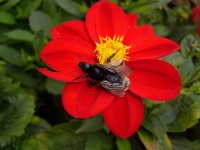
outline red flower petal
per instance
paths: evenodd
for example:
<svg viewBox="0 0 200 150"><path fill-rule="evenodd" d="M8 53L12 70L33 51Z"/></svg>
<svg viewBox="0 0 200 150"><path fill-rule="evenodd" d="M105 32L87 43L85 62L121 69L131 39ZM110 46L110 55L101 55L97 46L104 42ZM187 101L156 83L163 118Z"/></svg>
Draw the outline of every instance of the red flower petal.
<svg viewBox="0 0 200 150"><path fill-rule="evenodd" d="M179 75L176 69L171 65L170 64L160 60L146 59L148 60L143 59L145 60L138 60L131 62L127 64L133 68L133 72L130 77L131 84L129 89L136 94L142 97L154 100L169 100L174 98L179 94L181 87L181 80Z"/></svg>
<svg viewBox="0 0 200 150"><path fill-rule="evenodd" d="M95 63L96 59L96 57L94 53L93 54L94 47L90 44L79 38L71 36L70 36L63 38L55 39L49 42L43 49L40 55L41 59L45 62L53 69L57 71L66 72L71 72L76 70L79 69L78 66L78 62L83 61L85 61L89 63Z"/></svg>
<svg viewBox="0 0 200 150"><path fill-rule="evenodd" d="M111 94L105 90L98 84L97 84L93 86L89 85L88 82L80 82L78 83L71 83L66 85L63 92L62 97L63 104L65 109L68 113L76 118L88 118L96 115L101 112L107 107L111 104L114 97L115 96Z"/></svg>
<svg viewBox="0 0 200 150"><path fill-rule="evenodd" d="M197 32L200 36L200 21L199 20L200 18L200 5L198 5L192 9L192 20L194 24L198 19L199 22L198 22ZM199 19L198 18L199 16Z"/></svg>
<svg viewBox="0 0 200 150"><path fill-rule="evenodd" d="M192 19L194 23L195 23L198 16L200 12L200 5L198 5L192 9ZM199 17L200 17L200 16L199 15Z"/></svg>
<svg viewBox="0 0 200 150"><path fill-rule="evenodd" d="M144 107L142 102L140 98L129 92L126 92L125 98L124 96L123 98L117 97L115 98L110 106L103 111L103 117L107 126L115 135L120 137L123 138L127 138L131 136L132 134L136 132L140 125L141 125L144 113Z"/></svg>
<svg viewBox="0 0 200 150"><path fill-rule="evenodd" d="M136 14L127 14L126 17L127 15L128 24L128 28L130 28L130 29L135 27L137 25L138 17Z"/></svg>
<svg viewBox="0 0 200 150"><path fill-rule="evenodd" d="M123 43L126 45L132 45L132 43L134 43L141 38L143 38L145 36L155 36L153 28L149 25L147 24L134 28L129 28L129 29L126 35L125 36Z"/></svg>
<svg viewBox="0 0 200 150"><path fill-rule="evenodd" d="M86 41L91 42L89 43L94 44L91 39L86 28L85 22L76 20L72 20L70 21L65 22L58 26L55 26L51 31L51 35L53 39L57 38L61 38L67 36L73 36L78 37L85 40Z"/></svg>
<svg viewBox="0 0 200 150"><path fill-rule="evenodd" d="M99 42L99 36L104 37L108 36L112 38L114 35L119 36L125 35L128 26L127 25L127 18L125 14L121 8L117 5L113 3L105 1L101 1L96 3L88 10L88 12L86 16L86 25L90 35L94 42Z"/></svg>
<svg viewBox="0 0 200 150"><path fill-rule="evenodd" d="M49 78L60 81L67 82L79 82L83 81L88 80L87 78L83 78L75 80L74 79L80 76L82 76L85 74L81 71L75 71L70 73L68 72L55 72L51 71L46 68L38 68L37 70L41 73L48 77Z"/></svg>
<svg viewBox="0 0 200 150"><path fill-rule="evenodd" d="M132 45L131 50L130 48L129 53L130 61L138 59L158 59L170 54L180 49L180 46L176 43L168 39L161 37L150 36L146 36L144 35L136 40L130 41L133 42L128 45Z"/></svg>

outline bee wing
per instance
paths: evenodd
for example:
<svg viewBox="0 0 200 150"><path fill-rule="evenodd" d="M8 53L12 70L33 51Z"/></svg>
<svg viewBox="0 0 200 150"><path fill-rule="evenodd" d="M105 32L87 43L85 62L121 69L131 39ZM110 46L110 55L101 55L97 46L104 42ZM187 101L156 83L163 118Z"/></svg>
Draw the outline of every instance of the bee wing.
<svg viewBox="0 0 200 150"><path fill-rule="evenodd" d="M124 65L119 65L121 66L116 66L115 68L111 68L120 74L126 77L128 77L133 71L133 69L129 67Z"/></svg>
<svg viewBox="0 0 200 150"><path fill-rule="evenodd" d="M119 84L109 82L109 81L104 80L101 82L100 83L105 89L109 91L113 94L117 96L123 97L125 95L125 91L123 87Z"/></svg>
<svg viewBox="0 0 200 150"><path fill-rule="evenodd" d="M112 73L113 71L118 73L122 75L123 76L128 77L133 71L133 69L129 67L124 65L114 66L107 66L106 64L105 68L111 71Z"/></svg>
<svg viewBox="0 0 200 150"><path fill-rule="evenodd" d="M104 67L112 72L113 72L113 71L118 73L126 77L130 75L133 71L132 68L131 68L127 66L123 65L123 60L124 59L120 58L118 59L117 59L113 61L106 64L105 65Z"/></svg>

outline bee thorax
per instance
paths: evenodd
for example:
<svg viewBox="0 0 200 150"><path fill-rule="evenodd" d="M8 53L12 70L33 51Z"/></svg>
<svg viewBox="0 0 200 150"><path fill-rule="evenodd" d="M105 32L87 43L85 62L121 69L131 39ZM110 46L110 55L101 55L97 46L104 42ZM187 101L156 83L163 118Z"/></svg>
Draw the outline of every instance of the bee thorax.
<svg viewBox="0 0 200 150"><path fill-rule="evenodd" d="M89 77L93 79L94 80L100 81L103 80L105 72L104 69L96 65L95 65L91 68L93 69L89 72L88 73Z"/></svg>

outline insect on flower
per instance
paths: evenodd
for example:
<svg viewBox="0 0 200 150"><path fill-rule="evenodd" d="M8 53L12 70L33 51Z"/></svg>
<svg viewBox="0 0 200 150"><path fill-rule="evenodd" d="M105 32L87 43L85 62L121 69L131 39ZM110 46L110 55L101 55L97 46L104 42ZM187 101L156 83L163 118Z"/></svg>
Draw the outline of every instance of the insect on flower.
<svg viewBox="0 0 200 150"><path fill-rule="evenodd" d="M152 27L147 24L137 26L138 18L136 14L125 14L123 10L117 5L109 1L101 0L89 8L86 16L85 21L75 20L66 21L60 25L53 27L51 34L52 39L42 50L40 54L41 59L52 69L42 68L38 69L41 73L52 79L67 82L62 93L62 100L64 109L73 117L82 119L89 118L101 113L106 125L112 133L121 138L127 138L136 132L142 123L144 115L144 107L142 98L158 101L164 101L173 99L179 94L181 87L181 79L176 69L170 64L159 59L172 53L180 49L178 44L168 39L162 37L156 36ZM92 86L87 83L97 83Z"/></svg>
<svg viewBox="0 0 200 150"><path fill-rule="evenodd" d="M92 65L88 63L84 62L79 62L78 66L79 66L82 71L87 74L85 76L81 76L77 78L73 79L76 80L83 77L88 77L93 84L100 82L100 83L105 89L109 91L113 94L117 96L123 97L128 89L130 85L130 82L128 78L126 77L128 76L132 73L132 69L130 67L123 65L123 59L118 59L114 61L111 62L111 60L119 50L114 53L108 58L107 59L107 63L104 65L100 64L96 64Z"/></svg>

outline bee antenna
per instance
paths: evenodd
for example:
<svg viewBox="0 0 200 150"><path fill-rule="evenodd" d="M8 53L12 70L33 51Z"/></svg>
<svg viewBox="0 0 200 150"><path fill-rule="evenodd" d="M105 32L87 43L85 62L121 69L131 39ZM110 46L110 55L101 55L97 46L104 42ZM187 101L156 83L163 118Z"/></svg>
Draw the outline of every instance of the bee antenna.
<svg viewBox="0 0 200 150"><path fill-rule="evenodd" d="M111 62L111 60L117 53L120 49L119 48L116 52L109 56L109 58L107 58L107 63Z"/></svg>

